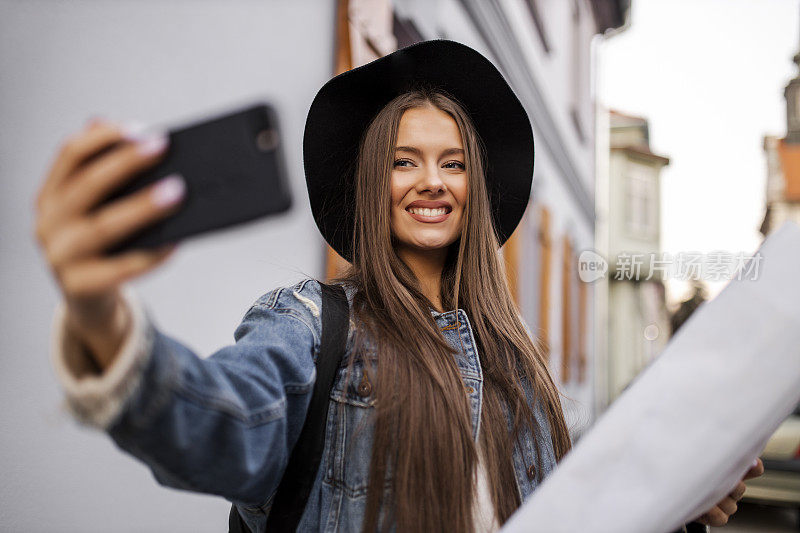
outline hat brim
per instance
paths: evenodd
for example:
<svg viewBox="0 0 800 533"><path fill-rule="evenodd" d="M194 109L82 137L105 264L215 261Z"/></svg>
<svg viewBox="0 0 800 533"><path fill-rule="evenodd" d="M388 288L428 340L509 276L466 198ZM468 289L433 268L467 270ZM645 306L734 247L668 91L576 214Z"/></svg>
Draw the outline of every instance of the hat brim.
<svg viewBox="0 0 800 533"><path fill-rule="evenodd" d="M450 40L430 40L411 45L332 78L319 90L310 107L304 131L303 152L306 179L312 212L320 232L333 249L348 261L352 261L352 235L354 230L355 192L355 165L362 133L377 113L393 98L421 84L442 89L459 101L470 116L486 150L485 176L489 192L493 219L501 245L508 239L522 218L529 199L533 177L534 143L530 121L524 108L502 75L488 59L468 46Z"/></svg>

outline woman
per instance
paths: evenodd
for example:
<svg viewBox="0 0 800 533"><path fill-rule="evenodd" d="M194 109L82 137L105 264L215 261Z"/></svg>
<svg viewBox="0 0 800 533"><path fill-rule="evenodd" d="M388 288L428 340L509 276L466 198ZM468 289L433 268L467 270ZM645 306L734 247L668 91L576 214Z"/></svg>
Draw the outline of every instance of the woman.
<svg viewBox="0 0 800 533"><path fill-rule="evenodd" d="M531 339L512 302L496 252L518 223L529 198L533 164L533 137L526 113L498 71L475 50L447 40L417 44L330 80L319 92L309 112L304 142L305 167L312 210L323 237L353 265L342 279L352 311L346 361L333 386L322 462L298 530L307 531L484 531L498 529L571 446L556 388L547 371L546 359ZM37 234L65 297L57 315L54 361L73 412L81 421L106 430L119 446L149 465L160 484L220 495L235 503L251 530L263 531L280 478L303 423L314 380L314 361L320 349L320 284L313 278L266 293L253 304L234 333L236 344L221 349L205 360L155 327L133 291L122 283L163 263L172 248L108 258L99 255L106 246L179 208L182 188L172 181L126 198L96 214L87 214L103 195L165 154L164 139L141 140L112 124L95 123L65 144L39 194ZM92 157L115 143L121 144L108 153Z"/></svg>

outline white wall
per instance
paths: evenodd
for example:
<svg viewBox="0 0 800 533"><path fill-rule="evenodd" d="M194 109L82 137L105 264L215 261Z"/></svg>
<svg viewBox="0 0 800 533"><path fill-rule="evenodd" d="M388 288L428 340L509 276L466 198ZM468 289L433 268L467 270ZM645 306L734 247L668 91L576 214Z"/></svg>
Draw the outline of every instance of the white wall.
<svg viewBox="0 0 800 533"><path fill-rule="evenodd" d="M82 127L90 115L103 114L115 119L135 119L167 125L262 96L279 106L296 205L288 215L184 243L166 265L132 284L147 303L158 327L205 355L233 341L232 333L249 305L270 288L310 275L322 275L323 244L310 215L302 167L302 136L306 113L317 90L331 76L335 2L314 1L195 0L0 1L0 285L2 289L0 379L0 473L0 531L146 531L226 531L228 506L224 499L176 491L158 486L145 466L119 451L105 434L78 427L59 407L61 394L48 358L52 314L59 294L33 239L33 200L55 150L66 135Z"/></svg>
<svg viewBox="0 0 800 533"><path fill-rule="evenodd" d="M549 52L544 50L525 4L528 0L500 0L515 31L522 50L528 59L531 72L544 96L549 111L559 130L564 146L577 169L585 187L593 191L594 176L593 171L594 135L593 97L591 93L590 46L595 30L590 5L583 0L577 2L581 13L580 24L581 41L584 46L580 52L582 64L585 68L581 77L582 85L576 89L581 98L581 119L586 140L581 142L571 121L570 114L574 84L573 16L574 0L547 0L538 2L541 17L550 48Z"/></svg>

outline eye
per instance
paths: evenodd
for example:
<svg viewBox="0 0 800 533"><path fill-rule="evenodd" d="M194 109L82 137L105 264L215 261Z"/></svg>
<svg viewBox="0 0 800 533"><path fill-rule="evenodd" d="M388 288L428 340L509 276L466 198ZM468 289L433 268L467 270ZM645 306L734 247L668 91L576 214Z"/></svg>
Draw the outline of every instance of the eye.
<svg viewBox="0 0 800 533"><path fill-rule="evenodd" d="M458 161L450 161L444 165L446 169L447 168L454 168L458 169L463 170L465 169L465 165L462 163ZM455 165L456 166L451 166L451 165Z"/></svg>
<svg viewBox="0 0 800 533"><path fill-rule="evenodd" d="M413 162L407 159L400 159L394 161L394 167L403 166L409 166L413 165ZM409 165L403 165L403 163L407 163Z"/></svg>

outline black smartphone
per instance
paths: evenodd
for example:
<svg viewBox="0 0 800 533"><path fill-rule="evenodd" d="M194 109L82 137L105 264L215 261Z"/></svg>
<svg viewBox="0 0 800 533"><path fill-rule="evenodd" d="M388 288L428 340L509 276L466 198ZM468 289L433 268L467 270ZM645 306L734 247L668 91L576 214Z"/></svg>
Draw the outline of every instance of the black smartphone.
<svg viewBox="0 0 800 533"><path fill-rule="evenodd" d="M107 255L138 248L151 248L179 241L188 237L228 227L286 211L292 206L291 195L284 161L280 131L276 111L268 103L260 102L177 128L168 130L169 144L166 154L159 163L131 179L105 199L100 205L104 205L150 184L169 174L179 173L186 181L186 192L180 208L173 214L146 227L106 250Z"/></svg>

